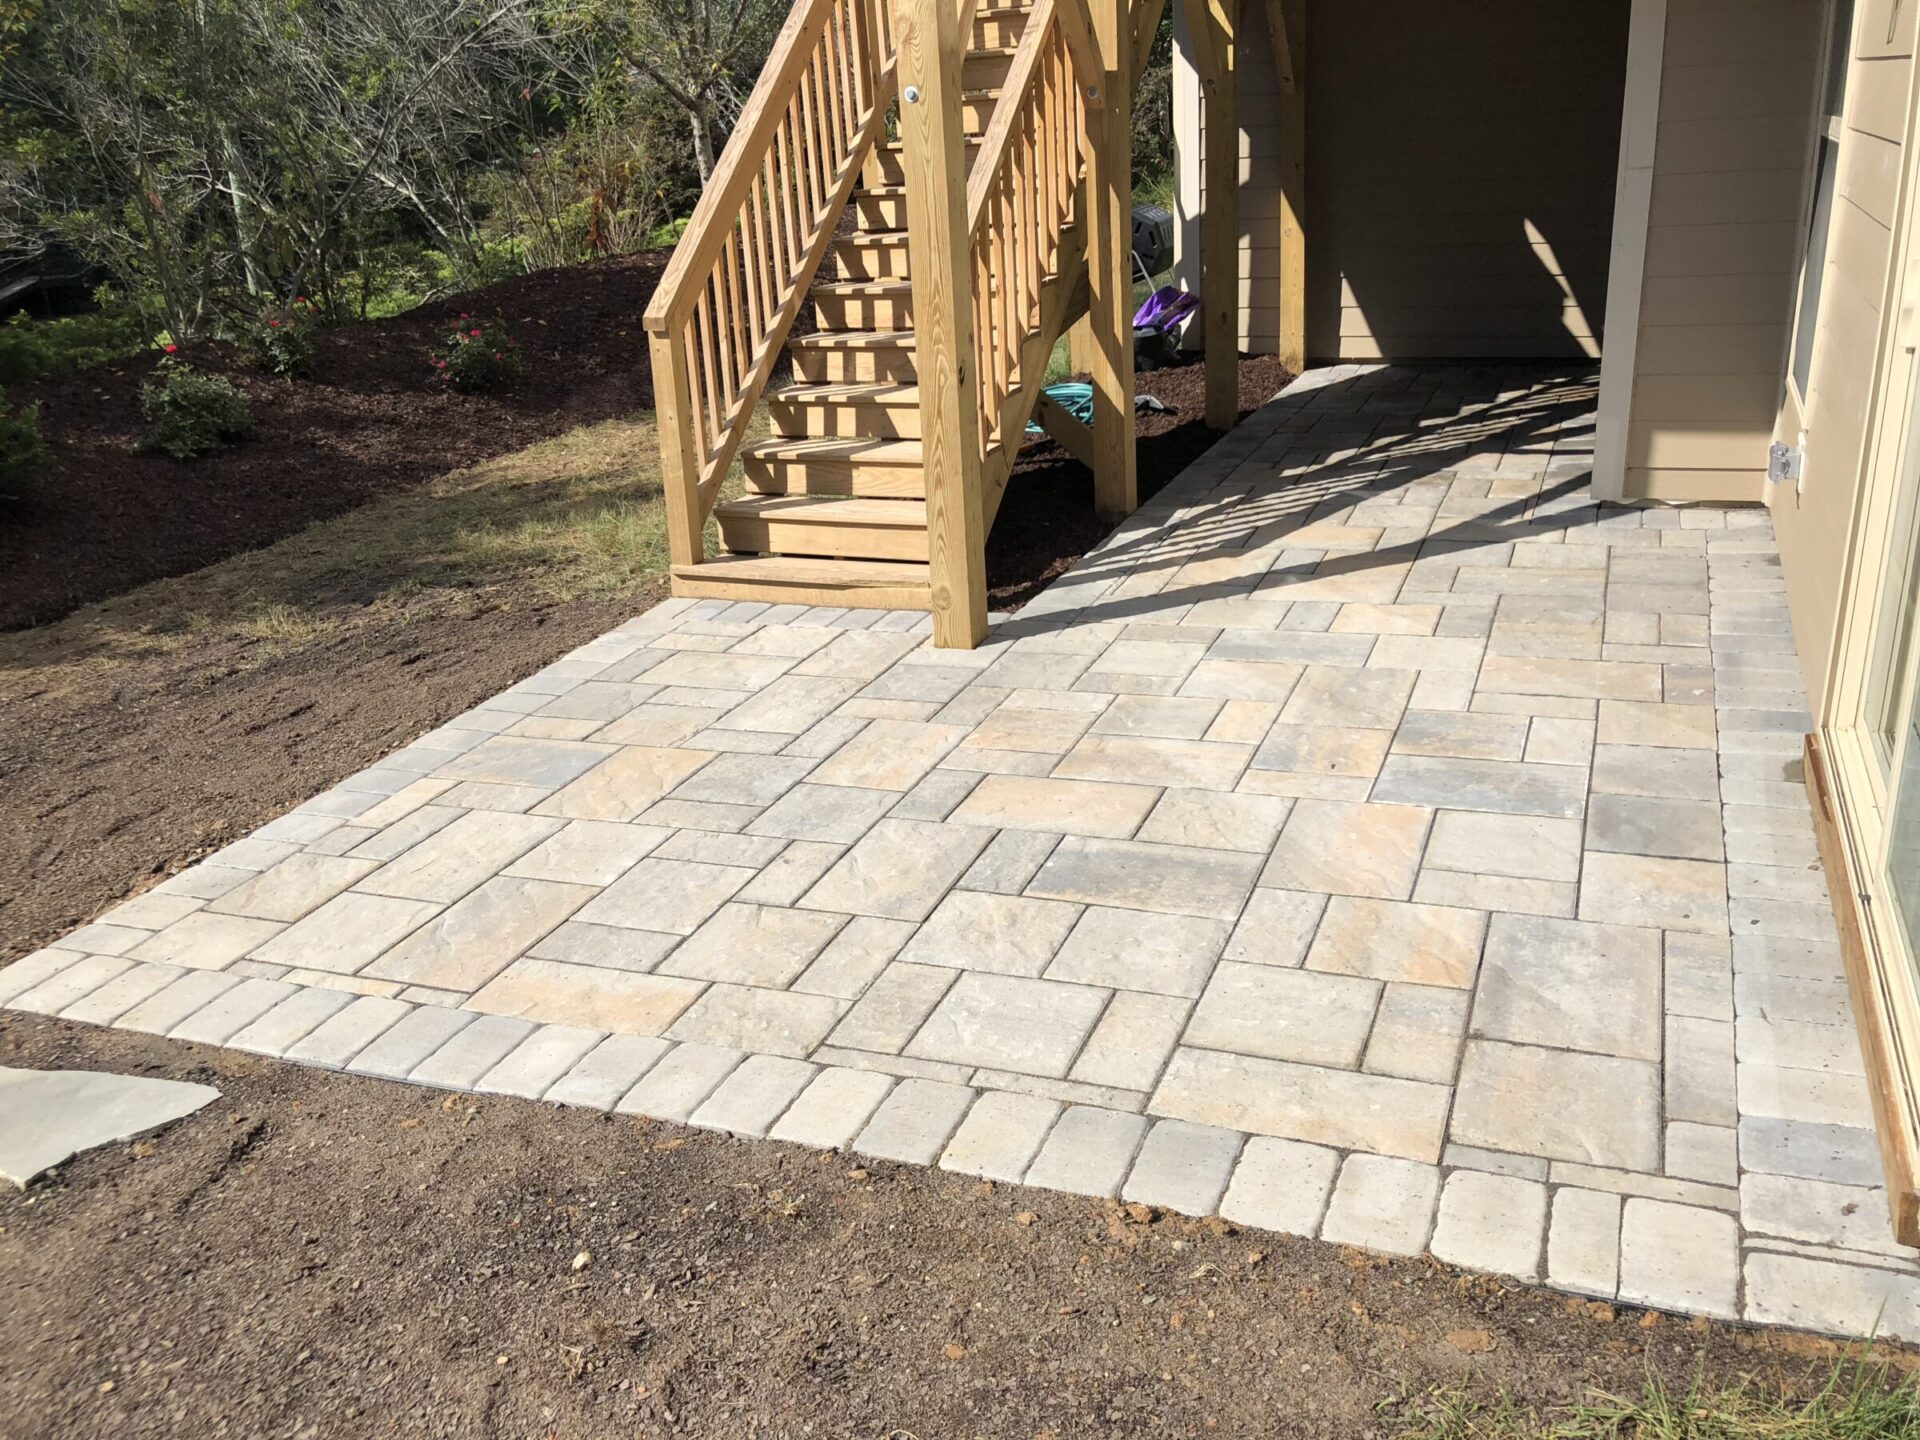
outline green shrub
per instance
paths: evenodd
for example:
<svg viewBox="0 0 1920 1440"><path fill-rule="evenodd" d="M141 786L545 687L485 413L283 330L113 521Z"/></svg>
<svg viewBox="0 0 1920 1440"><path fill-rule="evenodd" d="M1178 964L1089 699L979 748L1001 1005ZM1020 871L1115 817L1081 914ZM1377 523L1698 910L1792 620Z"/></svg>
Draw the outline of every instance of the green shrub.
<svg viewBox="0 0 1920 1440"><path fill-rule="evenodd" d="M149 426L138 443L139 450L162 453L176 460L186 460L243 439L253 430L253 419L246 398L225 378L200 373L171 361L163 361L156 378L141 387L141 410Z"/></svg>
<svg viewBox="0 0 1920 1440"><path fill-rule="evenodd" d="M243 345L257 365L273 374L290 377L303 377L310 373L314 355L314 334L320 324L317 308L302 295L286 307L274 309L260 316L244 334Z"/></svg>
<svg viewBox="0 0 1920 1440"><path fill-rule="evenodd" d="M43 377L64 374L137 353L148 345L151 335L143 318L103 286L97 297L104 308L95 312L40 321L18 312L0 328L0 384L24 384Z"/></svg>
<svg viewBox="0 0 1920 1440"><path fill-rule="evenodd" d="M443 348L434 357L435 374L440 380L463 392L477 392L496 388L520 372L520 357L510 336L498 322L482 324L463 311Z"/></svg>
<svg viewBox="0 0 1920 1440"><path fill-rule="evenodd" d="M4 396L0 393L0 495L15 495L23 492L31 482L45 448L39 433L37 403L15 408L9 406Z"/></svg>

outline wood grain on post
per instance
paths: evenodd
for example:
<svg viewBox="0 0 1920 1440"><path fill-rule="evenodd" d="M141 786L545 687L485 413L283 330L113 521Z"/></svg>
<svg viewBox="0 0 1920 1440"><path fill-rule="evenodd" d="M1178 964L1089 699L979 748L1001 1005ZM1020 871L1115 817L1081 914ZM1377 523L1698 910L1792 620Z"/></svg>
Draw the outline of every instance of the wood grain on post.
<svg viewBox="0 0 1920 1440"><path fill-rule="evenodd" d="M970 649L984 639L987 627L980 441L980 395L973 338L967 156L962 120L964 49L959 8L950 0L897 0L895 14L902 151L905 170L910 273L913 277L915 348L927 501L930 583L935 646Z"/></svg>
<svg viewBox="0 0 1920 1440"><path fill-rule="evenodd" d="M1088 115L1093 134L1087 162L1086 185L1091 329L1093 344L1089 367L1092 384L1095 505L1100 518L1118 522L1138 506L1133 411L1134 371L1131 316L1132 279L1131 254L1131 23L1115 3L1094 3L1091 32L1101 72L1097 77L1080 76L1081 84L1096 83L1101 93Z"/></svg>

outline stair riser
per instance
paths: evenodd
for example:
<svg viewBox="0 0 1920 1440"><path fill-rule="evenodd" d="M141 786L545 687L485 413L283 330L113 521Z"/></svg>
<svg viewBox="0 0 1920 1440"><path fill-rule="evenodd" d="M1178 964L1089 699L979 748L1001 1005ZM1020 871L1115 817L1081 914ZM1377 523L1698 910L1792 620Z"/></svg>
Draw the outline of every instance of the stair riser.
<svg viewBox="0 0 1920 1440"><path fill-rule="evenodd" d="M867 245L842 242L836 246L835 254L841 276L848 279L872 280L905 279L908 274L908 249L905 244Z"/></svg>
<svg viewBox="0 0 1920 1440"><path fill-rule="evenodd" d="M921 434L919 405L889 406L866 403L800 402L771 398L766 402L774 435L798 438L918 438Z"/></svg>
<svg viewBox="0 0 1920 1440"><path fill-rule="evenodd" d="M820 295L814 303L818 327L825 331L908 330L913 329L911 300L909 296L854 296Z"/></svg>
<svg viewBox="0 0 1920 1440"><path fill-rule="evenodd" d="M897 348L846 350L822 350L809 347L792 350L794 377L802 383L913 383L918 378L911 349Z"/></svg>
<svg viewBox="0 0 1920 1440"><path fill-rule="evenodd" d="M925 495L924 472L916 467L865 464L854 462L760 460L750 458L743 462L748 489L760 494L802 494L851 497L924 499Z"/></svg>
<svg viewBox="0 0 1920 1440"><path fill-rule="evenodd" d="M868 160L864 176L868 185L901 186L906 183L903 153L899 148L876 148ZM967 149L969 167L977 157L980 148L977 143L969 142Z"/></svg>
<svg viewBox="0 0 1920 1440"><path fill-rule="evenodd" d="M984 16L976 20L973 35L973 48L1001 48L1016 46L1025 27L1026 17L1024 13L1017 16Z"/></svg>
<svg viewBox="0 0 1920 1440"><path fill-rule="evenodd" d="M921 527L841 525L779 521L756 517L719 517L719 527L724 546L735 553L747 553L926 562L929 549L927 532Z"/></svg>
<svg viewBox="0 0 1920 1440"><path fill-rule="evenodd" d="M855 194L854 205L860 229L871 231L904 231L907 227L906 204L904 195L891 195L877 196L862 191Z"/></svg>

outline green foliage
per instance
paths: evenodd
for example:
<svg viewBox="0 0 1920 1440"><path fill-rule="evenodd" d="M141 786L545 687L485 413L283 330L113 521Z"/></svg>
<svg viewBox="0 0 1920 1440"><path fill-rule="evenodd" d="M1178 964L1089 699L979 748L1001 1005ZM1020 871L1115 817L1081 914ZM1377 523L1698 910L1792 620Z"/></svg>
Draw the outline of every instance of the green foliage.
<svg viewBox="0 0 1920 1440"><path fill-rule="evenodd" d="M244 346L257 365L273 374L296 378L310 374L314 355L314 334L319 325L319 314L312 302L302 295L285 307L278 307L260 316L243 334Z"/></svg>
<svg viewBox="0 0 1920 1440"><path fill-rule="evenodd" d="M130 308L109 304L96 312L47 320L33 319L20 312L0 328L0 384L24 384L43 377L60 375L137 353L148 345L151 335L143 318Z"/></svg>
<svg viewBox="0 0 1920 1440"><path fill-rule="evenodd" d="M186 460L236 442L252 432L253 420L249 404L237 388L223 377L202 374L182 364L163 362L156 379L142 386L140 409L149 426L137 445L143 451L162 453L176 460Z"/></svg>
<svg viewBox="0 0 1920 1440"><path fill-rule="evenodd" d="M31 484L45 448L39 433L37 403L15 408L9 406L4 394L0 392L0 495L15 495L21 493Z"/></svg>
<svg viewBox="0 0 1920 1440"><path fill-rule="evenodd" d="M464 311L433 360L437 379L466 394L496 389L519 373L521 362L520 356L509 334L498 322L481 323Z"/></svg>

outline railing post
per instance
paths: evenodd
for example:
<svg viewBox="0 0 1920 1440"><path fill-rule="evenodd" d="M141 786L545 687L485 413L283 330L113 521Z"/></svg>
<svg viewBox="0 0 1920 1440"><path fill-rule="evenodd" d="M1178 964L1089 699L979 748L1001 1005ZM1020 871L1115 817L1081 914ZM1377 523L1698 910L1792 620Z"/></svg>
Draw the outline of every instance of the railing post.
<svg viewBox="0 0 1920 1440"><path fill-rule="evenodd" d="M964 37L960 4L953 0L893 0L908 224L908 240L928 524L930 582L936 647L973 648L986 637L987 624L980 438L980 392L973 329L967 159L962 124Z"/></svg>
<svg viewBox="0 0 1920 1440"><path fill-rule="evenodd" d="M667 509L670 561L673 566L698 565L704 558L697 452L690 433L693 410L686 356L671 330L649 335L662 468L662 483Z"/></svg>
<svg viewBox="0 0 1920 1440"><path fill-rule="evenodd" d="M1095 0L1091 7L1091 32L1102 72L1096 79L1100 92L1088 114L1091 136L1087 164L1088 236L1091 354L1087 357L1093 392L1092 418L1096 512L1101 518L1118 522L1137 508L1137 473L1134 443L1131 239L1131 20L1117 0Z"/></svg>

